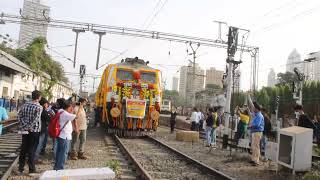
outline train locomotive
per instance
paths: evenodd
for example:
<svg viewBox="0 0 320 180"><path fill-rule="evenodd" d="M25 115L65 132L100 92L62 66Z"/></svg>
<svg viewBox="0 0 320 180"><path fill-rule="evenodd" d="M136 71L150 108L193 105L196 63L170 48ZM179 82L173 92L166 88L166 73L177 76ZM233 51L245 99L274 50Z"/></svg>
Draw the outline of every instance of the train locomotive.
<svg viewBox="0 0 320 180"><path fill-rule="evenodd" d="M138 135L142 133L156 131L159 120L162 96L161 85L161 71L148 66L148 63L143 60L137 58L127 58L119 63L108 65L104 71L95 97L96 105L102 108L101 114L102 122L106 125L108 133L114 133L121 136L131 136Z"/></svg>

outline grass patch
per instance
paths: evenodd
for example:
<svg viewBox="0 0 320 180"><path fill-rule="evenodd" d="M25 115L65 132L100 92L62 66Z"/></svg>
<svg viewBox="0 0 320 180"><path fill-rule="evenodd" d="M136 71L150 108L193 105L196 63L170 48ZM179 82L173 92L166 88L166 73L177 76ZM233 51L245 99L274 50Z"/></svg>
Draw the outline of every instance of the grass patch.
<svg viewBox="0 0 320 180"><path fill-rule="evenodd" d="M118 160L110 160L106 163L106 167L108 167L113 170L116 174L118 176L119 176L121 172L121 168L120 163Z"/></svg>
<svg viewBox="0 0 320 180"><path fill-rule="evenodd" d="M313 162L312 165L312 169L311 171L306 173L306 174L302 176L301 180L320 180L320 161L316 162Z"/></svg>

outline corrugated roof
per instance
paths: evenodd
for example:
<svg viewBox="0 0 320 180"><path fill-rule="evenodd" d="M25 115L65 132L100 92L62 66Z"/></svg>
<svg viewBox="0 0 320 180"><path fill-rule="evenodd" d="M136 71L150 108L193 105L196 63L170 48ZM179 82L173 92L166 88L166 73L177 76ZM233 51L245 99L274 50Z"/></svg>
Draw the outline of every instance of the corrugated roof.
<svg viewBox="0 0 320 180"><path fill-rule="evenodd" d="M0 64L16 71L26 74L29 72L35 73L36 72L29 67L29 66L18 59L7 53L1 50L0 51ZM51 76L44 72L42 74L44 77L49 79L50 77Z"/></svg>
<svg viewBox="0 0 320 180"><path fill-rule="evenodd" d="M23 73L27 73L29 71L33 72L28 66L16 58L9 54L1 50L0 51L0 64L16 71Z"/></svg>

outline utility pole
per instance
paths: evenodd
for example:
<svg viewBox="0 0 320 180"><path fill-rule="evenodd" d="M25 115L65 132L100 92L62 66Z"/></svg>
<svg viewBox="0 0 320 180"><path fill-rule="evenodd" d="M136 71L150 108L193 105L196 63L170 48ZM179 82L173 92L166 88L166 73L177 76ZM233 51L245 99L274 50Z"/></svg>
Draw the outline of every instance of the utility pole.
<svg viewBox="0 0 320 180"><path fill-rule="evenodd" d="M193 64L192 68L193 66L193 71L192 76L193 74L192 81L192 105L194 108L196 104L195 101L196 97L195 99L196 93L196 84L195 86L196 82L195 84L196 80L196 53L200 46L200 44L198 43L196 48L195 49L192 45L192 43L189 44L192 50L193 59L192 64Z"/></svg>
<svg viewBox="0 0 320 180"><path fill-rule="evenodd" d="M78 39L79 33L84 32L86 31L83 29L72 29L72 31L76 33L75 46L74 55L73 68L75 68L76 62L77 51Z"/></svg>
<svg viewBox="0 0 320 180"><path fill-rule="evenodd" d="M95 79L98 77L93 77L93 94L95 91Z"/></svg>
<svg viewBox="0 0 320 180"><path fill-rule="evenodd" d="M227 25L227 23L225 22L219 21L215 21L213 22L218 23L218 40L217 38L216 42L224 42L222 39L222 34L221 31L222 33L221 29L222 25L221 27L222 24Z"/></svg>
<svg viewBox="0 0 320 180"><path fill-rule="evenodd" d="M234 56L237 50L238 38L238 30L240 29L233 27L229 27L228 40L228 45L227 54L228 56L226 61L228 64L226 84L227 84L226 91L226 95L225 114L224 125L223 144L223 148L227 148L228 143L229 127L229 120L231 113L231 106L230 108L231 102L232 91L233 81L233 72L234 64L238 64L239 62L234 61Z"/></svg>
<svg viewBox="0 0 320 180"><path fill-rule="evenodd" d="M258 80L257 75L257 57L259 50L260 49L256 48L252 51L251 52L251 59L252 63L251 61L252 68L251 66L252 70L251 68L252 74L252 85L251 89L254 93L256 91L257 87L257 78Z"/></svg>
<svg viewBox="0 0 320 180"><path fill-rule="evenodd" d="M94 31L92 32L99 35L99 37L98 50L97 54L96 69L97 71L99 68L99 60L100 54L101 44L102 36L106 34L106 32L104 31Z"/></svg>
<svg viewBox="0 0 320 180"><path fill-rule="evenodd" d="M83 82L84 76L86 73L86 66L84 65L80 65L80 73L79 71L80 77L80 86L79 93L82 93L83 91Z"/></svg>

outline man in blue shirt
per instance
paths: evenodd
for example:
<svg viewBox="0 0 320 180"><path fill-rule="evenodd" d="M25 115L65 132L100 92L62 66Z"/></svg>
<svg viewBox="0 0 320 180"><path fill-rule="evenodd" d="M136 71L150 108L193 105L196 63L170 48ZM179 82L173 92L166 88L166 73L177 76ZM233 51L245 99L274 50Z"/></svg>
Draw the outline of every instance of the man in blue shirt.
<svg viewBox="0 0 320 180"><path fill-rule="evenodd" d="M8 118L8 116L5 108L1 107L0 108L0 121L5 120L9 119ZM3 128L2 124L0 124L0 136L2 133L2 128Z"/></svg>
<svg viewBox="0 0 320 180"><path fill-rule="evenodd" d="M250 96L249 95L248 101L249 99L249 104L251 107L251 109L254 113L254 115L249 127L251 131L252 139L251 147L252 151L251 161L250 163L254 166L255 166L259 165L260 151L260 142L264 128L264 118L261 112L261 107L258 103L254 102L252 103Z"/></svg>

